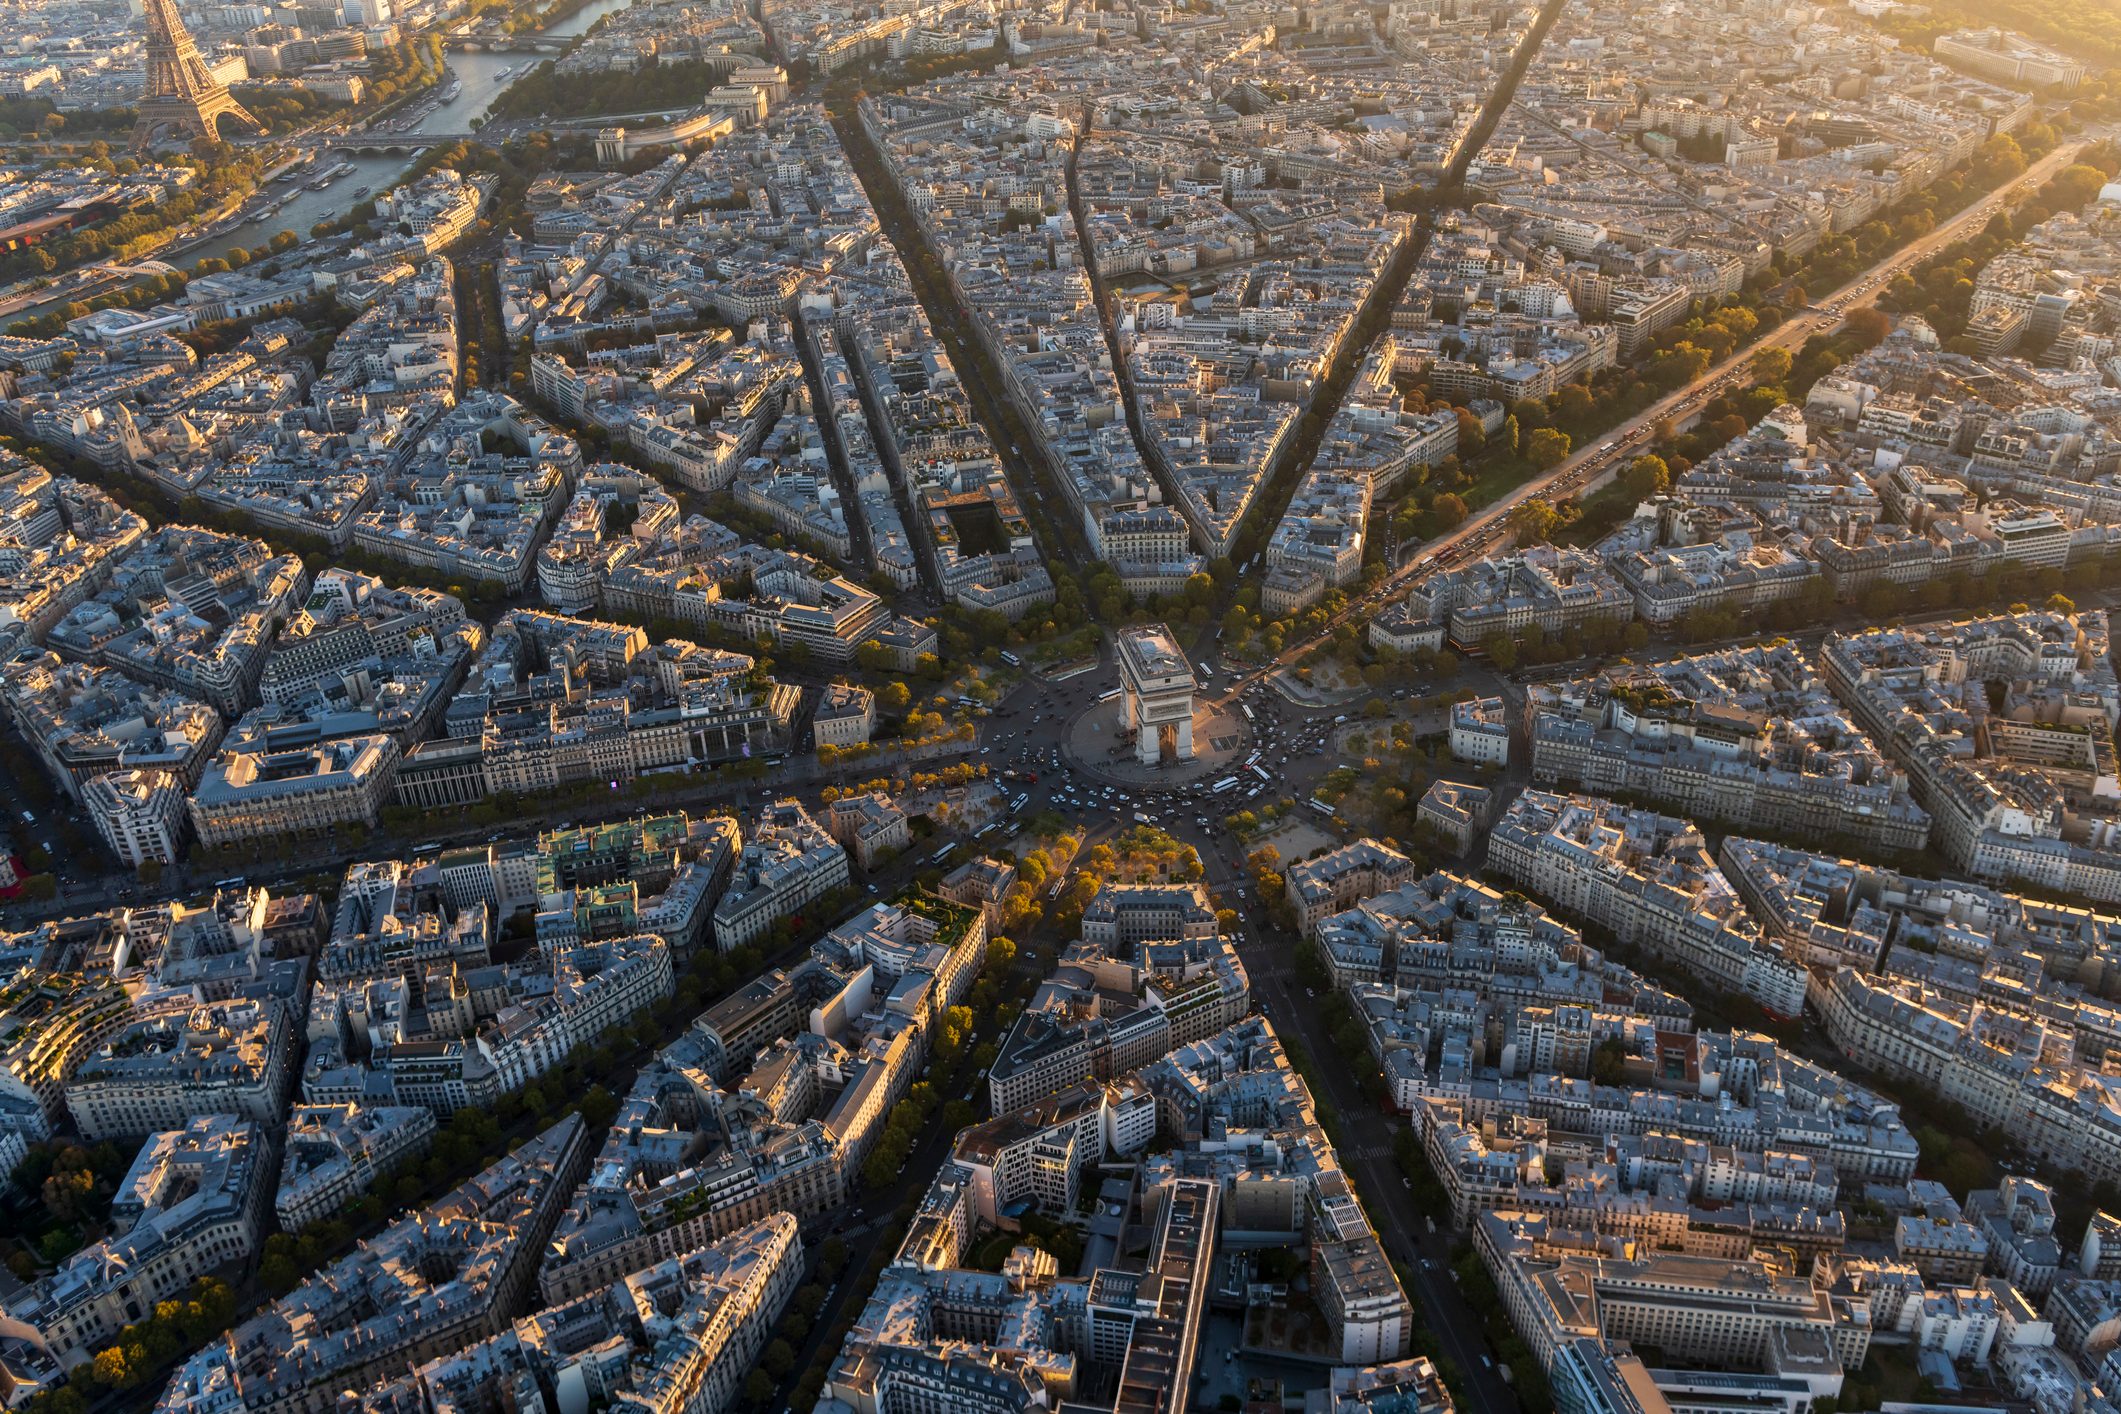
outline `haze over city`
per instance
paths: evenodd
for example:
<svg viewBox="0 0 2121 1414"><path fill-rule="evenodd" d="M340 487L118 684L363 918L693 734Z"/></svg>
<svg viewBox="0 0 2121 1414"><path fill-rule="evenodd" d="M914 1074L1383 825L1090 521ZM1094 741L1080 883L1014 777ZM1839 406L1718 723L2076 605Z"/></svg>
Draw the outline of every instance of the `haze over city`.
<svg viewBox="0 0 2121 1414"><path fill-rule="evenodd" d="M2121 1410L2121 704L2110 618L2121 589L2121 20L2109 0L1433 0L1265 5L1239 0L0 0L0 1407L35 1414L2113 1414Z"/></svg>

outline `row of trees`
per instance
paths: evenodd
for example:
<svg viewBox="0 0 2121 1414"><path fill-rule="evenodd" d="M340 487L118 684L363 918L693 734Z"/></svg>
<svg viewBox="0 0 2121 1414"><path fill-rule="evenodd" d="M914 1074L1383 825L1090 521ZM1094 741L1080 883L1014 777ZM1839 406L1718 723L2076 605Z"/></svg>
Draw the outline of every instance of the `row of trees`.
<svg viewBox="0 0 2121 1414"><path fill-rule="evenodd" d="M267 133L276 136L306 127L327 114L346 106L343 102L325 97L309 89L290 85L238 84L231 92L265 127Z"/></svg>
<svg viewBox="0 0 2121 1414"><path fill-rule="evenodd" d="M137 110L129 106L98 110L81 110L62 115L50 99L27 95L0 100L0 139L9 139L24 135L55 139L63 133L71 138L102 134L120 136L131 133L137 119ZM137 164L131 164L130 170L137 170Z"/></svg>
<svg viewBox="0 0 2121 1414"><path fill-rule="evenodd" d="M184 1297L157 1302L148 1318L124 1327L116 1339L70 1373L65 1383L39 1393L22 1406L27 1414L86 1414L113 1392L133 1391L160 1378L171 1363L230 1329L237 1312L235 1294L225 1282L209 1277L195 1281Z"/></svg>
<svg viewBox="0 0 2121 1414"><path fill-rule="evenodd" d="M2045 183L2030 201L2011 212L1998 212L1977 235L1951 244L1890 282L1879 298L1880 307L1897 314L1919 316L1931 325L1949 350L1969 354L1978 349L1963 337L1979 272L2028 231L2057 211L2074 211L2087 204L2121 169L2121 151L2108 142L2085 149L2079 161L2066 167Z"/></svg>
<svg viewBox="0 0 2121 1414"><path fill-rule="evenodd" d="M1574 448L1689 383L1808 301L1807 289L1834 288L1884 255L1933 228L1936 220L2023 171L2029 151L2043 154L2057 140L2052 130L2037 124L2017 136L1990 140L1969 168L1953 173L1849 234L1828 239L1802 260L1778 260L1729 301L1704 303L1688 320L1663 332L1640 369L1612 367L1543 399L1522 399L1511 405L1500 433L1488 440L1464 411L1459 456L1418 472L1410 491L1391 509L1388 523L1397 539L1434 537L1463 521L1468 504L1460 489L1472 488L1471 505L1482 504L1565 459ZM1845 327L1855 338L1814 341L1795 362L1779 349L1755 355L1754 386L1711 407L1690 446L1679 446L1676 434L1660 438L1662 456L1631 466L1624 493L1611 494L1575 539L1600 534L1637 501L1668 486L1672 477L1832 369L1848 349L1874 345L1889 327L1872 311L1858 310ZM1527 540L1543 540L1567 528L1574 514L1566 505L1523 507L1514 527ZM2104 167L2058 175L2052 201L2082 204L2107 177ZM2026 225L2055 207L2044 198L2018 216ZM1960 271L1935 282L1956 287ZM1964 280L1963 299L1971 298L1971 276ZM2103 150L2086 156L2109 161Z"/></svg>
<svg viewBox="0 0 2121 1414"><path fill-rule="evenodd" d="M189 228L199 218L219 210L232 199L253 189L264 165L262 149L239 149L220 142L195 144L191 152L173 162L193 169L194 179L184 190L166 192L160 201L63 234L37 246L26 247L0 256L0 279L12 280L47 273L106 258L134 259L165 242L173 232Z"/></svg>

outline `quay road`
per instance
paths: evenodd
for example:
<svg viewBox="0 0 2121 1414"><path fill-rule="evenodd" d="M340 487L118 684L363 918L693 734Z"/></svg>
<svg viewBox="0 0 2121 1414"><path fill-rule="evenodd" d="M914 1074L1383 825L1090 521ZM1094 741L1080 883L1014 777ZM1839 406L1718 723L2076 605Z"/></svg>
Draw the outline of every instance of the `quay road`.
<svg viewBox="0 0 2121 1414"><path fill-rule="evenodd" d="M1253 681L1293 665L1344 622L1366 620L1442 559L1468 558L1496 547L1506 535L1505 520L1513 508L1530 498L1581 494L1609 481L1626 462L1647 449L1657 423L1667 420L1684 425L1710 402L1743 382L1747 363L1755 352L1772 349L1797 350L1808 338L1837 328L1846 309L1867 301L1895 277L1946 246L1979 230L2000 210L2020 204L2084 150L2088 139L2064 144L2027 169L2004 193L1990 195L1923 237L1893 253L1734 354L1726 362L1603 435L1596 445L1579 451L1546 474L1529 479L1446 534L1417 547L1418 552L1364 595L1350 600L1319 634L1287 646L1280 656L1230 684L1230 697Z"/></svg>

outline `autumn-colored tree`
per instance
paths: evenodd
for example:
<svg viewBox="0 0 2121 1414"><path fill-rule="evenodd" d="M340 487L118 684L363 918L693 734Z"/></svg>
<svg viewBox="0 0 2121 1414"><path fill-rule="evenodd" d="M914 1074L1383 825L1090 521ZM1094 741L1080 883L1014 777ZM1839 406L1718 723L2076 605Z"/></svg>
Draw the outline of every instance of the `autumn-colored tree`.
<svg viewBox="0 0 2121 1414"><path fill-rule="evenodd" d="M1660 495L1669 489L1671 482L1670 469L1663 459L1653 454L1635 457L1622 472L1619 479L1622 489L1631 497L1638 500Z"/></svg>
<svg viewBox="0 0 2121 1414"><path fill-rule="evenodd" d="M1533 430L1526 442L1525 455L1532 466L1540 471L1552 470L1568 458L1572 443L1568 434L1552 428L1541 428Z"/></svg>
<svg viewBox="0 0 2121 1414"><path fill-rule="evenodd" d="M1550 537L1560 520L1559 511L1545 498L1533 497L1521 502L1510 510L1505 524L1518 545L1542 544Z"/></svg>

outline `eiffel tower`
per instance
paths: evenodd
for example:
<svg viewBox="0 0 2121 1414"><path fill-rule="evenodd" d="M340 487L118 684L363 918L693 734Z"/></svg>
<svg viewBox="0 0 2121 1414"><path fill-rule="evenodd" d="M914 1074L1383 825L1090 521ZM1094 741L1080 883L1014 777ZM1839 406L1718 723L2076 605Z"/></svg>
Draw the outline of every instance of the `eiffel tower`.
<svg viewBox="0 0 2121 1414"><path fill-rule="evenodd" d="M260 136L265 126L249 113L206 68L194 41L178 15L173 0L143 0L149 35L146 48L146 82L132 143L134 150L144 150L163 129L187 131L196 139L218 141L217 120L225 116Z"/></svg>

